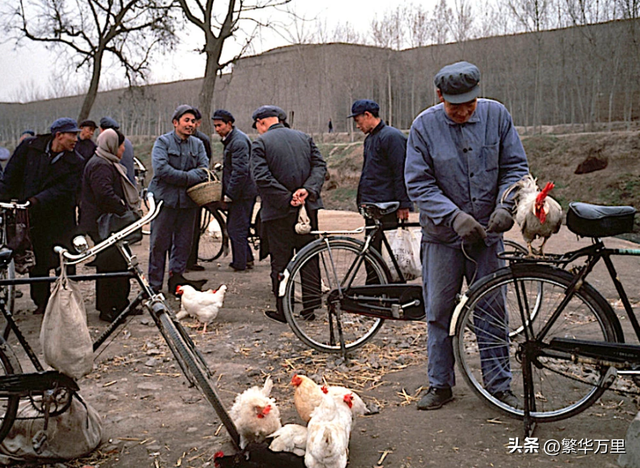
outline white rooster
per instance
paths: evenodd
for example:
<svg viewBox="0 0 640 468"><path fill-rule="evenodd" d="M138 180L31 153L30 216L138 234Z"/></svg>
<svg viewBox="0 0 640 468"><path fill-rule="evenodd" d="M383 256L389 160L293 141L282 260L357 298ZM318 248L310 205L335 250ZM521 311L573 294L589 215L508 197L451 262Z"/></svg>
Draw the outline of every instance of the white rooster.
<svg viewBox="0 0 640 468"><path fill-rule="evenodd" d="M293 453L299 456L304 456L306 451L307 431L307 427L296 424L286 424L272 434L267 437L273 438L273 440L268 448L274 452L288 452Z"/></svg>
<svg viewBox="0 0 640 468"><path fill-rule="evenodd" d="M514 218L520 227L524 240L527 244L530 258L534 256L532 242L539 237L543 239L539 249L540 256L544 256L543 248L550 235L558 233L561 227L563 215L562 209L558 202L547 195L554 188L554 184L549 181L541 191L532 175L528 174L519 181L507 189L503 195L502 200L503 202L509 193L514 192L513 199L515 203L515 209Z"/></svg>
<svg viewBox="0 0 640 468"><path fill-rule="evenodd" d="M323 399L319 406L313 411L307 429L307 441L304 461L307 468L345 468L348 461L348 450L352 421L352 413L345 401L341 402L332 396L328 394L323 395Z"/></svg>
<svg viewBox="0 0 640 468"><path fill-rule="evenodd" d="M240 446L243 450L250 442L263 442L267 436L277 431L281 426L280 413L275 401L270 395L273 385L271 378L268 375L262 388L255 386L248 389L236 396L234 403L229 412L231 418L236 426L240 436Z"/></svg>
<svg viewBox="0 0 640 468"><path fill-rule="evenodd" d="M176 288L176 294L181 296L181 309L176 316L180 320L190 316L195 318L204 325L202 333L206 333L207 325L213 321L217 316L219 311L223 304L227 286L223 285L216 290L199 291L188 285L181 285Z"/></svg>

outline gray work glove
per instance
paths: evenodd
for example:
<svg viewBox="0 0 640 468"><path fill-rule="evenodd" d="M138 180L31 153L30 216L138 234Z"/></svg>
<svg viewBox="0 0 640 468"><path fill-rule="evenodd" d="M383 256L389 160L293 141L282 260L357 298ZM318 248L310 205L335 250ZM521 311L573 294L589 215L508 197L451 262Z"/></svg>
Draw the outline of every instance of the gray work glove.
<svg viewBox="0 0 640 468"><path fill-rule="evenodd" d="M462 239L466 244L472 244L477 242L486 238L486 233L483 227L470 215L464 212L460 211L453 220L452 226L455 231Z"/></svg>
<svg viewBox="0 0 640 468"><path fill-rule="evenodd" d="M502 233L508 231L513 227L514 221L510 211L502 207L498 207L492 214L489 220L486 231L489 233Z"/></svg>

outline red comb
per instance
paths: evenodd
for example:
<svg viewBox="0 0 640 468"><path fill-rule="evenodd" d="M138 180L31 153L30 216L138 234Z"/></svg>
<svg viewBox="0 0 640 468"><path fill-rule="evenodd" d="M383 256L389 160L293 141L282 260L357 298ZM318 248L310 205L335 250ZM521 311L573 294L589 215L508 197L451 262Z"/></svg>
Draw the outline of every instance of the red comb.
<svg viewBox="0 0 640 468"><path fill-rule="evenodd" d="M324 384L321 388L321 389L324 394L328 394L329 391L327 386L325 385Z"/></svg>

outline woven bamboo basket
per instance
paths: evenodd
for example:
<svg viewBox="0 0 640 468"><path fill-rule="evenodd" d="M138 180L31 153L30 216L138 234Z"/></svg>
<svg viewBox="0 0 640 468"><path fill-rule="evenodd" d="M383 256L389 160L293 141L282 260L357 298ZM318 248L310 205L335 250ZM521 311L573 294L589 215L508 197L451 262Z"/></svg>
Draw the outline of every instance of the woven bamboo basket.
<svg viewBox="0 0 640 468"><path fill-rule="evenodd" d="M207 181L195 185L187 189L187 193L194 202L200 206L202 206L212 202L216 202L222 200L222 183L209 171L207 171L208 177Z"/></svg>

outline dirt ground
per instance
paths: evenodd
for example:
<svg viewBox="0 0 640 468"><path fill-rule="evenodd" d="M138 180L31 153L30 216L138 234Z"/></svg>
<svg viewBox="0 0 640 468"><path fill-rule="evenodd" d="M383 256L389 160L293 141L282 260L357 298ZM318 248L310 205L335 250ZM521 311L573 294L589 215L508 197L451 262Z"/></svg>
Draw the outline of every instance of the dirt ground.
<svg viewBox="0 0 640 468"><path fill-rule="evenodd" d="M191 329L192 336L216 375L217 390L228 409L237 392L262 383L268 373L275 382L274 392L284 423L300 422L293 406L293 391L289 383L294 370L325 378L329 384L347 385L357 391L376 414L358 418L350 443L349 468L392 467L461 466L488 467L536 466L616 467L617 454L570 453L554 456L543 453L542 446L547 440L624 439L629 423L638 411L633 400L610 392L589 410L573 419L538 426L534 434L540 441L539 453L509 453L510 438L523 438L522 422L505 417L482 404L458 375L459 385L454 389L455 400L438 411L422 412L416 409L417 396L426 385L426 326L423 322L400 325L388 321L370 345L356 353L347 365L339 357L316 353L299 342L287 326L265 319L262 311L275 305L271 296L268 261L258 262L252 271L237 273L228 268L229 257L205 264L205 272L188 274L193 278L208 278L208 287L229 286L223 310L204 336ZM80 381L81 394L103 416L104 444L88 458L54 466L149 467L213 467L212 456L217 451L233 452L228 436L216 415L197 389L190 388L150 318L144 315L134 317L96 357L95 371ZM17 301L18 319L33 346L38 346L37 334L41 318L34 316L26 287L20 286L25 296ZM626 256L616 263L633 305L640 301L640 284L636 281L639 259ZM362 225L362 219L354 213L323 211L320 220L321 229L349 229ZM85 284L89 326L96 336L105 328L93 306L93 284ZM548 252L558 252L578 247L576 238L565 229L548 243ZM597 274L594 283L612 302L617 299L609 281ZM148 237L133 249L145 267L147 263ZM627 241L610 239L609 246L635 246ZM520 240L518 231L513 230L508 237ZM93 271L85 266L78 273ZM179 302L172 298L171 303L179 308Z"/></svg>

